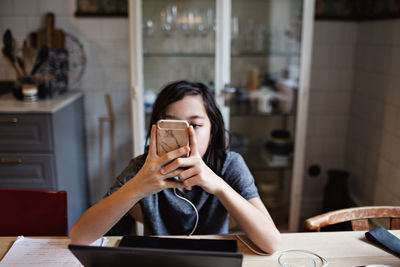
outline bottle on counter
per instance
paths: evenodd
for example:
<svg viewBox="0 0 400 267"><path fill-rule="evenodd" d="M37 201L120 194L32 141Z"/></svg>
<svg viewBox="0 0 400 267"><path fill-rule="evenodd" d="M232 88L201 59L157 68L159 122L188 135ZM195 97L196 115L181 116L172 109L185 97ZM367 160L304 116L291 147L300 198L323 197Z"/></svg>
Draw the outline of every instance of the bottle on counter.
<svg viewBox="0 0 400 267"><path fill-rule="evenodd" d="M38 99L38 90L36 85L34 84L23 84L22 86L22 90L23 100L28 102L37 101Z"/></svg>

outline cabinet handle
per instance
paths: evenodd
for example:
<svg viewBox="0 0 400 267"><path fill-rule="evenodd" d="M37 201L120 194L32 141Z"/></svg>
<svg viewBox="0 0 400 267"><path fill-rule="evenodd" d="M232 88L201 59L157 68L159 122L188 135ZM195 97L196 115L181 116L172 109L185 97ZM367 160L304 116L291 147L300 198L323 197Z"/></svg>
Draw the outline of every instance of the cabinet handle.
<svg viewBox="0 0 400 267"><path fill-rule="evenodd" d="M6 158L2 157L1 159L0 157L0 163L3 164L19 164L23 163L23 159L21 158Z"/></svg>
<svg viewBox="0 0 400 267"><path fill-rule="evenodd" d="M16 124L20 121L19 120L17 117L14 117L10 118L0 118L0 123L9 124Z"/></svg>

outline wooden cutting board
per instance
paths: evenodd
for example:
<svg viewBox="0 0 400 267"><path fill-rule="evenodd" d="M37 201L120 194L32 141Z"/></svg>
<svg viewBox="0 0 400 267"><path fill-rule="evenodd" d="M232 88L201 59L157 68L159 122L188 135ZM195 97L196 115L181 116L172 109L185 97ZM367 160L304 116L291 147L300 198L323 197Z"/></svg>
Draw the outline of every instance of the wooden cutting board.
<svg viewBox="0 0 400 267"><path fill-rule="evenodd" d="M44 98L65 92L68 88L68 52L65 48L65 33L61 30L55 28L55 17L53 13L47 13L45 16L45 22L44 27L35 32L31 33L29 37L29 45L38 51L42 45L46 45L49 49L49 54L48 61L43 66L39 73L45 75L49 74L53 76L53 78L43 83L42 90Z"/></svg>
<svg viewBox="0 0 400 267"><path fill-rule="evenodd" d="M45 16L45 23L44 28L40 29L36 32L31 33L29 37L30 45L34 48L38 48L45 44L50 49L65 49L65 33L59 29L55 29L55 18L54 13L47 13Z"/></svg>

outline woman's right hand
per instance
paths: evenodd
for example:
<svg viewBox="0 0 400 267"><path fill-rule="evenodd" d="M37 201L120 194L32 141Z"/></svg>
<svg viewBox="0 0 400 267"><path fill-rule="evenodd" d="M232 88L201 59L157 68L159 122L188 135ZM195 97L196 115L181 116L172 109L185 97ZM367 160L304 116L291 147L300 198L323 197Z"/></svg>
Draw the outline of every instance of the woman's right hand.
<svg viewBox="0 0 400 267"><path fill-rule="evenodd" d="M168 180L168 179L179 175L182 171L180 168L170 173L162 175L160 171L163 166L177 158L188 154L190 150L189 146L185 146L175 150L167 153L162 156L158 156L156 146L156 126L152 125L151 133L150 138L148 155L143 166L137 174L134 179L132 179L125 185L131 184L136 188L140 188L141 198L145 197L149 195L157 193L167 188L185 188L182 182L172 180Z"/></svg>

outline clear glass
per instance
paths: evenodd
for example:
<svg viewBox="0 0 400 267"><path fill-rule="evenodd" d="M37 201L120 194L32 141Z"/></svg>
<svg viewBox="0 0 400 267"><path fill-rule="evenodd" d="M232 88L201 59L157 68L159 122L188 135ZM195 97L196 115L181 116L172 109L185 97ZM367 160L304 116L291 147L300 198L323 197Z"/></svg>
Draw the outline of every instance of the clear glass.
<svg viewBox="0 0 400 267"><path fill-rule="evenodd" d="M299 252L285 252L278 257L278 262L280 267L315 267L316 263L314 259L310 254Z"/></svg>

